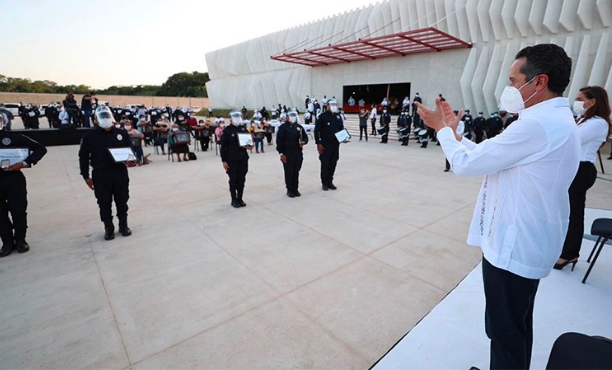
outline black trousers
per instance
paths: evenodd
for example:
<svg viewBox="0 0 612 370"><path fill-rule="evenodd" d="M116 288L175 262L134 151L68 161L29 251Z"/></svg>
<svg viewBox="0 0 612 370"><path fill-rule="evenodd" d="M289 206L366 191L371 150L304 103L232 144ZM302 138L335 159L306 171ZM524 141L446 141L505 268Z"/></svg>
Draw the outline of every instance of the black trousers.
<svg viewBox="0 0 612 370"><path fill-rule="evenodd" d="M227 172L229 179L229 187L231 192L235 191L242 192L246 181L246 175L248 171L248 158L243 158L232 161L228 160L229 169Z"/></svg>
<svg viewBox="0 0 612 370"><path fill-rule="evenodd" d="M27 226L27 196L26 181L25 177L21 171L14 171L10 172L0 172L0 234L3 244L7 245L11 245L15 242L21 242L25 241Z"/></svg>
<svg viewBox="0 0 612 370"><path fill-rule="evenodd" d="M285 180L286 187L288 191L293 191L298 190L299 182L299 172L301 169L303 161L303 154L301 150L296 152L289 152L285 153L286 159L287 157L287 162L283 164Z"/></svg>
<svg viewBox="0 0 612 370"><path fill-rule="evenodd" d="M360 131L360 135L359 139L361 140L362 139L362 135L365 135L366 142L368 140L368 136L367 132L368 130L367 126L362 126L360 125L359 127Z"/></svg>
<svg viewBox="0 0 612 370"><path fill-rule="evenodd" d="M563 334L555 341L547 364L546 369L608 369L612 368L612 344L604 340L578 333L569 332Z"/></svg>
<svg viewBox="0 0 612 370"><path fill-rule="evenodd" d="M580 162L579 168L575 177L568 191L569 195L570 207L569 225L562 251L561 258L569 260L579 257L584 231L584 219L586 199L586 194L589 188L593 186L597 176L597 171L595 165L590 162Z"/></svg>
<svg viewBox="0 0 612 370"><path fill-rule="evenodd" d="M129 178L126 167L118 166L110 169L99 170L93 169L92 179L94 184L94 191L100 211L100 218L102 222L108 222L112 221L112 203L114 199L116 210L116 215L121 220L127 217L129 193Z"/></svg>
<svg viewBox="0 0 612 370"><path fill-rule="evenodd" d="M209 147L210 137L204 136L203 136L199 138L199 139L202 151L207 151Z"/></svg>
<svg viewBox="0 0 612 370"><path fill-rule="evenodd" d="M339 158L339 143L327 142L329 143L323 143L324 148L323 153L319 155L319 157L321 164L321 180L322 184L332 184L337 162Z"/></svg>
<svg viewBox="0 0 612 370"><path fill-rule="evenodd" d="M383 143L387 143L388 141L388 136L389 130L388 125L382 134L381 137L381 142Z"/></svg>
<svg viewBox="0 0 612 370"><path fill-rule="evenodd" d="M475 135L475 142L478 143L483 142L484 132L480 130L476 130L474 131Z"/></svg>
<svg viewBox="0 0 612 370"><path fill-rule="evenodd" d="M272 133L270 132L266 132L265 135L268 144L272 144Z"/></svg>
<svg viewBox="0 0 612 370"><path fill-rule="evenodd" d="M483 256L482 266L484 289L486 302L485 315L485 328L487 336L491 340L490 347L490 369L528 369L530 365L533 339L533 314L534 302L539 283L538 279L528 279L491 265Z"/></svg>
<svg viewBox="0 0 612 370"><path fill-rule="evenodd" d="M377 134L376 127L376 118L372 119L371 118L371 123L372 131L371 135L377 136L375 135Z"/></svg>

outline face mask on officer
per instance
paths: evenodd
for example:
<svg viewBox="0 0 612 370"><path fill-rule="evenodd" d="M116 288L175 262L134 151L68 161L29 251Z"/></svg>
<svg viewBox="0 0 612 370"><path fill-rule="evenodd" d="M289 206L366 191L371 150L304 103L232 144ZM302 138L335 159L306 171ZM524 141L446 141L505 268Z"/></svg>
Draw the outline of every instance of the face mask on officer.
<svg viewBox="0 0 612 370"><path fill-rule="evenodd" d="M113 116L109 108L105 106L102 106L96 109L96 117L98 121L99 126L104 129L107 129L112 127L114 123L114 122Z"/></svg>
<svg viewBox="0 0 612 370"><path fill-rule="evenodd" d="M332 113L337 113L338 111L338 106L336 101L335 100L331 100L329 101L328 102L329 108Z"/></svg>
<svg viewBox="0 0 612 370"><path fill-rule="evenodd" d="M132 129L132 126L130 125L126 125L125 128L126 131L128 131Z"/></svg>
<svg viewBox="0 0 612 370"><path fill-rule="evenodd" d="M289 112L288 117L290 122L296 124L298 120L297 113L295 112Z"/></svg>
<svg viewBox="0 0 612 370"><path fill-rule="evenodd" d="M231 119L231 123L235 126L239 126L242 122L242 117L240 112L236 111L232 111L230 114Z"/></svg>
<svg viewBox="0 0 612 370"><path fill-rule="evenodd" d="M119 124L115 124L115 128L116 128L120 129L121 127L121 125Z"/></svg>

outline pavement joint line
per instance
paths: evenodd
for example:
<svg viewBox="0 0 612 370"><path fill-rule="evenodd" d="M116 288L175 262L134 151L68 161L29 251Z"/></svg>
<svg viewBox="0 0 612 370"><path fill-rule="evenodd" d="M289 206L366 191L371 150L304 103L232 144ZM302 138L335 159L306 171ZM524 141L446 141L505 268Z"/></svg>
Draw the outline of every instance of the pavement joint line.
<svg viewBox="0 0 612 370"><path fill-rule="evenodd" d="M129 365L128 367L133 366L128 352L125 343L115 312L115 311L108 293L106 285L98 263L96 254L95 252L90 238L86 241L89 245L90 250L94 258L98 272L98 275L102 284L108 305L111 310L116 329L119 335L124 352Z"/></svg>

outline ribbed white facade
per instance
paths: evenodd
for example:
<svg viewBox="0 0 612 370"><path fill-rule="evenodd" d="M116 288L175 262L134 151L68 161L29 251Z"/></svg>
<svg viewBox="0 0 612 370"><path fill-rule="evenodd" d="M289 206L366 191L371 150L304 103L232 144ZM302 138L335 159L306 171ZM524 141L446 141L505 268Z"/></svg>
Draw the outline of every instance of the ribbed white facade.
<svg viewBox="0 0 612 370"><path fill-rule="evenodd" d="M343 86L410 82L411 86L411 97L418 91L426 104L430 104L440 92L456 107L488 112L496 110L501 92L508 81L507 73L516 53L523 47L539 43L554 43L563 46L573 61L572 79L565 95L574 99L579 88L588 85L603 85L609 92L612 87L612 51L610 34L612 23L612 0L390 0L278 32L206 54L209 75L211 79L207 84L211 106L218 108L230 108L246 106L250 109L279 103L301 107L306 95L342 97ZM459 49L316 67L310 67L272 60L271 55L419 29L427 27L435 27L473 45L471 49Z"/></svg>

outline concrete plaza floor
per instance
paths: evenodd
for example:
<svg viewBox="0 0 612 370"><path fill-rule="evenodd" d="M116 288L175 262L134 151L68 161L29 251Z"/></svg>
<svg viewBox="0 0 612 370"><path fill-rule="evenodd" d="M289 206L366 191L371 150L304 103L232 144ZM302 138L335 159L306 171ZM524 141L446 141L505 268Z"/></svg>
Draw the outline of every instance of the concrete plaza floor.
<svg viewBox="0 0 612 370"><path fill-rule="evenodd" d="M384 145L376 138L359 142L354 136L353 142L342 145L335 183L339 190L321 191L319 179L319 163L313 141L306 146L300 186L302 197L291 199L285 195L282 167L273 146L265 146L266 154L251 154L245 192L246 208L231 208L226 176L214 151L196 152L199 160L179 163L152 154L153 164L131 169L129 222L134 235L105 242L95 198L78 173L77 146L52 147L37 167L24 171L28 179L30 252L0 259L0 368L70 368L147 369L154 368L285 369L289 368L362 369L370 367L423 318L481 261L481 250L466 245L465 240L481 178L460 178L444 171L444 158L439 145L421 149L414 143L402 148L396 140ZM599 178L589 193L587 206L612 210L612 182ZM612 172L612 162L604 159L607 172Z"/></svg>

